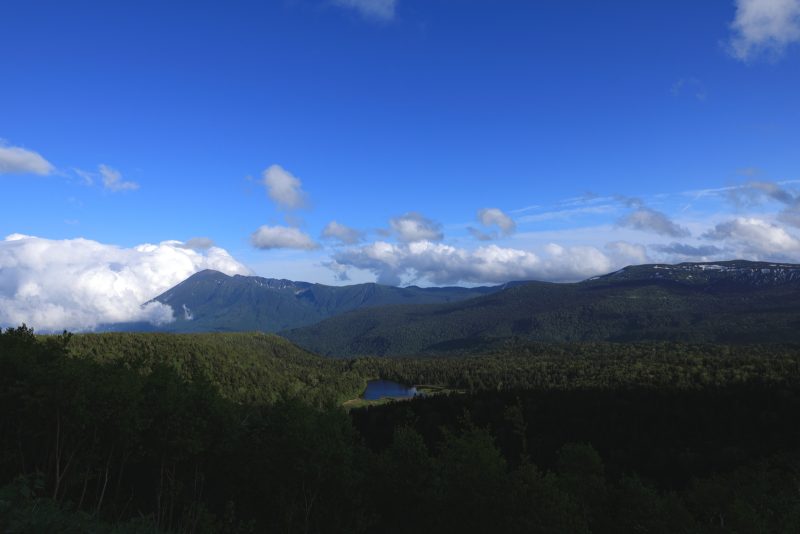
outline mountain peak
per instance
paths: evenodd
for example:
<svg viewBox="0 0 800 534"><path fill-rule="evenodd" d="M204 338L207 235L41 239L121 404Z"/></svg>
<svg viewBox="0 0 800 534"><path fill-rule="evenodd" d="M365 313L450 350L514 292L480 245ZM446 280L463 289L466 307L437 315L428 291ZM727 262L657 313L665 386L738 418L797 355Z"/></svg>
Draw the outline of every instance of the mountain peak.
<svg viewBox="0 0 800 534"><path fill-rule="evenodd" d="M186 279L185 281L196 280L221 279L226 279L230 278L230 276L220 271L215 270L211 269L205 269L195 273Z"/></svg>

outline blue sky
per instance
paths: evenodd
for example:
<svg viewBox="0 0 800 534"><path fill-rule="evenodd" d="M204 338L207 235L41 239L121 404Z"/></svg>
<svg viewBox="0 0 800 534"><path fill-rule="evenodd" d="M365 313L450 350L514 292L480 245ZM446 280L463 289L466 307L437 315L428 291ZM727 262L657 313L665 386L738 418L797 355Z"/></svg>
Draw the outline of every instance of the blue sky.
<svg viewBox="0 0 800 534"><path fill-rule="evenodd" d="M648 261L716 260L737 257L800 262L800 211L796 183L800 178L800 0L743 0L642 2L367 0L288 0L280 2L77 2L5 1L0 46L0 184L4 190L0 234L34 236L53 246L78 238L127 250L142 244L193 240L199 258L207 256L209 239L251 273L329 283L377 280L389 283L495 283L509 278L576 279L626 264ZM336 220L340 239L322 234ZM265 176L273 169L272 196Z"/></svg>

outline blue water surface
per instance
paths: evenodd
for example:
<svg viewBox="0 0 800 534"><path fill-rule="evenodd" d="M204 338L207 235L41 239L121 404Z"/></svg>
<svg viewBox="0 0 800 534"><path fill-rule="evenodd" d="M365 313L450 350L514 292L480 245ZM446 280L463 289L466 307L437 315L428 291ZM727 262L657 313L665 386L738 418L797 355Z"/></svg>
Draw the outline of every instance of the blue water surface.
<svg viewBox="0 0 800 534"><path fill-rule="evenodd" d="M417 391L415 387L411 387L395 382L387 380L369 380L367 386L362 396L366 400L377 400L384 397L401 398L411 398L417 395Z"/></svg>

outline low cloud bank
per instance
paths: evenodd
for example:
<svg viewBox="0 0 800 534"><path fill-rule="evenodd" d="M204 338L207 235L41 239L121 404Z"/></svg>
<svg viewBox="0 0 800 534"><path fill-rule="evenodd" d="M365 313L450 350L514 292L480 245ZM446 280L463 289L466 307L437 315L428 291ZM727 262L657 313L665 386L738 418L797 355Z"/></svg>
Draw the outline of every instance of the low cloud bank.
<svg viewBox="0 0 800 534"><path fill-rule="evenodd" d="M501 283L513 280L532 280L573 281L604 273L642 259L643 250L633 245L626 247L621 243L616 243L605 252L590 246L565 247L557 244L546 245L542 254L524 250L488 245L471 250L429 241L396 244L380 241L366 245L347 249L336 253L328 267L340 273L349 267L371 271L376 275L379 283L393 285L417 281L425 281L439 285L465 283Z"/></svg>
<svg viewBox="0 0 800 534"><path fill-rule="evenodd" d="M125 248L85 239L52 240L18 234L13 234L0 241L0 326L15 326L23 322L39 331L90 331L103 324L130 322L168 323L175 319L171 307L158 303L142 304L202 269L213 269L229 274L250 274L250 270L237 261L224 249L212 246L204 250L196 250L179 241L166 241L159 244L146 244Z"/></svg>

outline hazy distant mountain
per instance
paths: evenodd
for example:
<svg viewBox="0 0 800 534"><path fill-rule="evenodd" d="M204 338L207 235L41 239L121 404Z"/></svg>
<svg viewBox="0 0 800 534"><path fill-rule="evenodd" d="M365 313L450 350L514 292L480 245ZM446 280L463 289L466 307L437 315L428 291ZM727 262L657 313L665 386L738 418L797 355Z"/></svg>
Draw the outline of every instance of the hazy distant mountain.
<svg viewBox="0 0 800 534"><path fill-rule="evenodd" d="M500 291L507 286L467 288L458 287L422 288L414 286L402 288L369 283L344 286L334 286L252 276L229 276L217 271L204 269L154 299L173 308L177 320L159 330L186 332L213 331L256 331L273 332L312 324L324 319L352 310L397 304L423 304L455 302Z"/></svg>
<svg viewBox="0 0 800 534"><path fill-rule="evenodd" d="M308 327L280 333L305 348L326 355L342 356L365 355L396 355L486 350L513 341L620 341L675 340L691 342L800 342L800 265L741 261L712 263L684 263L677 265L645 265L628 267L616 272L577 283L532 282L468 301L437 305L395 306L347 313Z"/></svg>

